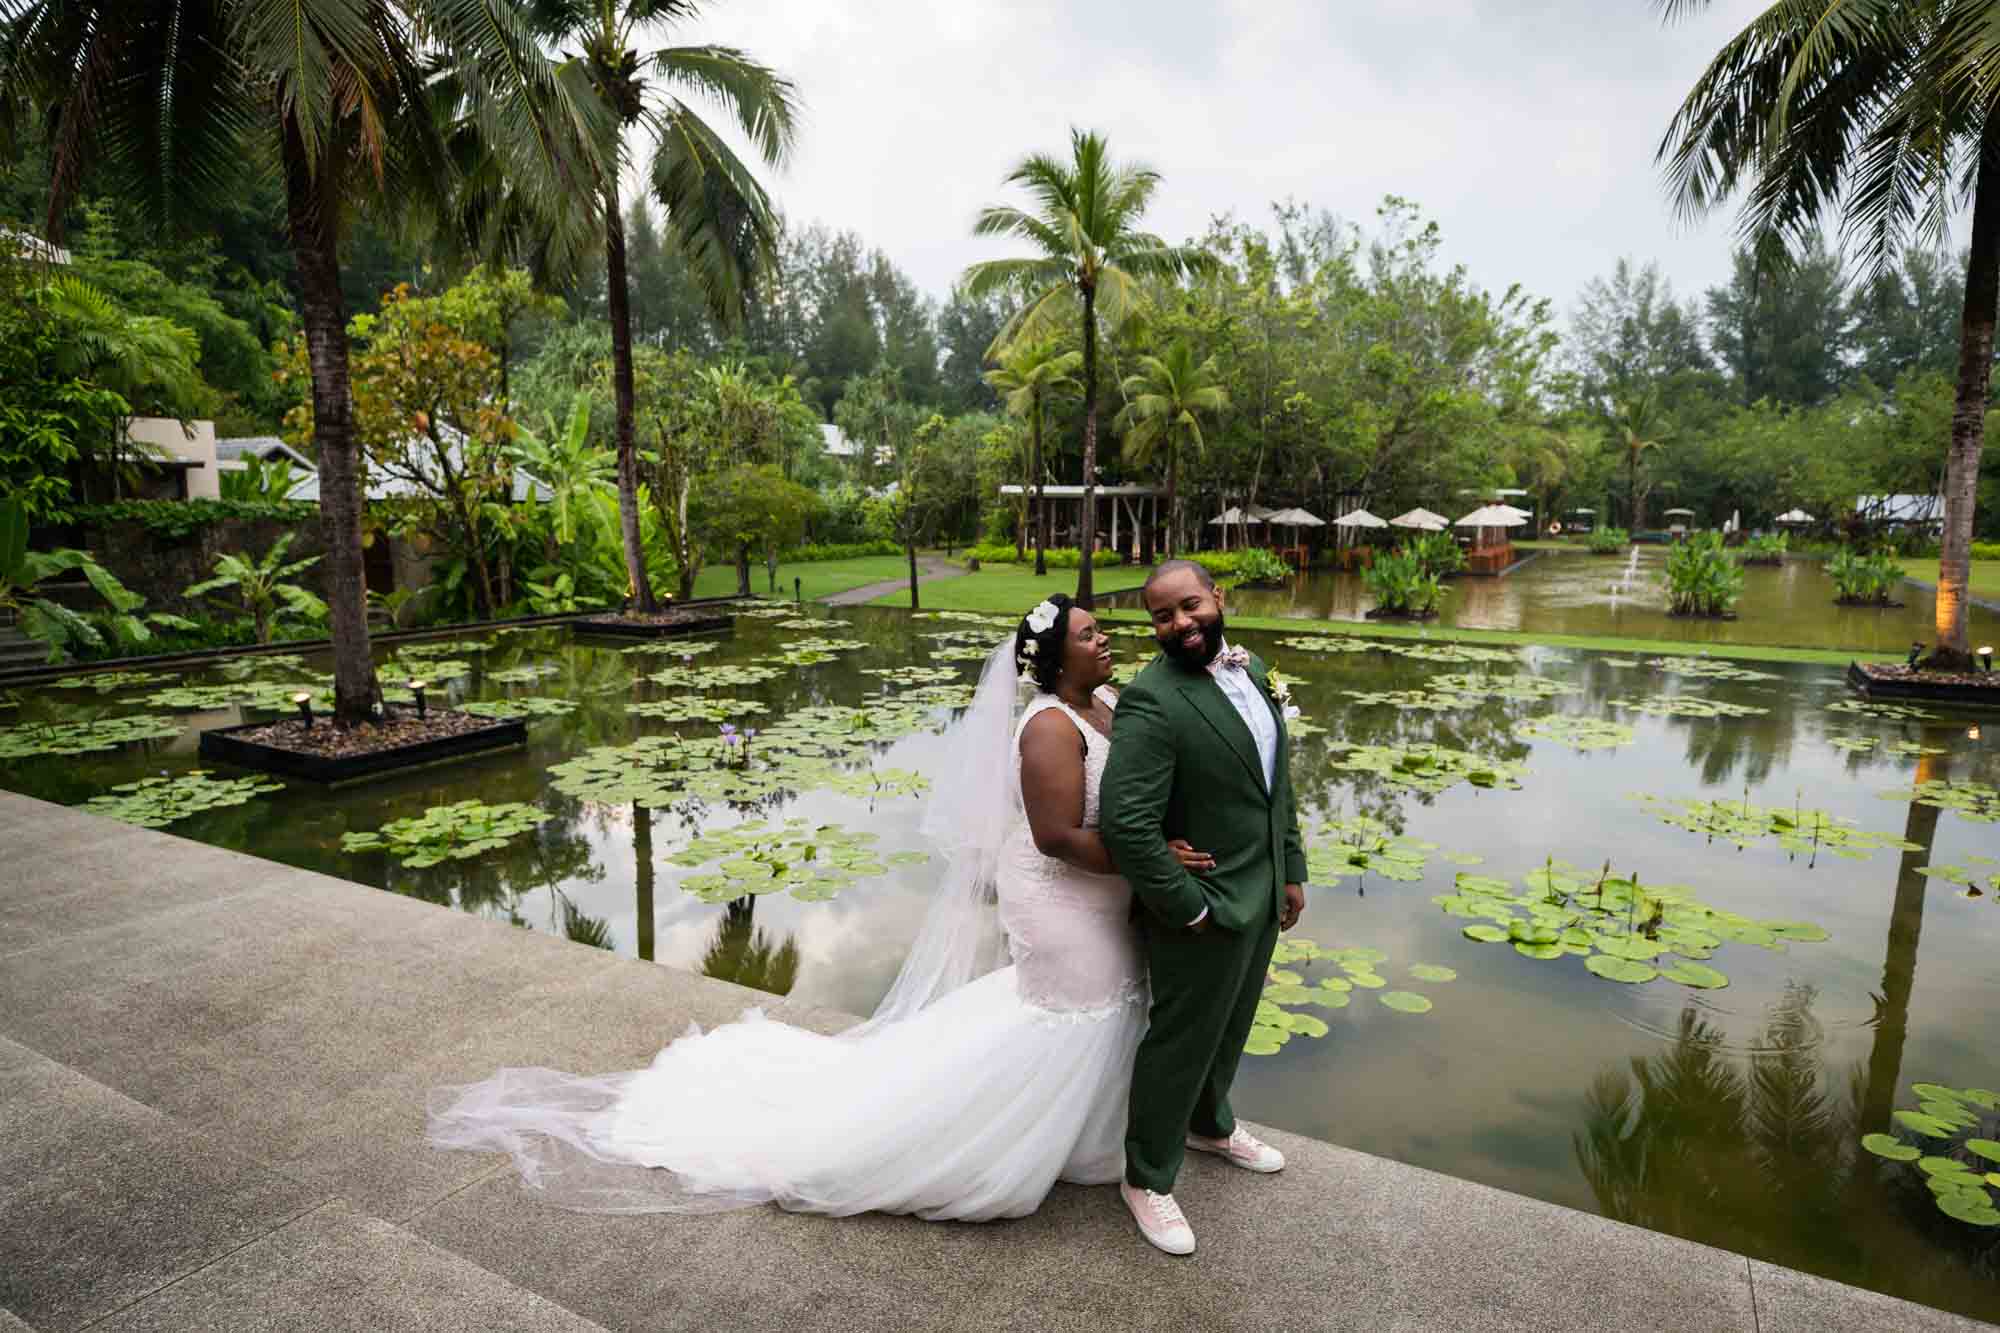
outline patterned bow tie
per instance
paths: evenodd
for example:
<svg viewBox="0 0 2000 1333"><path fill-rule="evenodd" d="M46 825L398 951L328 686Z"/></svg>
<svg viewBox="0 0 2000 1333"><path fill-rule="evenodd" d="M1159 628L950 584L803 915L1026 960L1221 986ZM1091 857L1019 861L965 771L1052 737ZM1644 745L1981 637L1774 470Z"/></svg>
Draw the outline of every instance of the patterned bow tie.
<svg viewBox="0 0 2000 1333"><path fill-rule="evenodd" d="M1249 651L1240 647L1225 646L1210 663L1211 671L1224 667L1241 669L1247 667L1250 659Z"/></svg>

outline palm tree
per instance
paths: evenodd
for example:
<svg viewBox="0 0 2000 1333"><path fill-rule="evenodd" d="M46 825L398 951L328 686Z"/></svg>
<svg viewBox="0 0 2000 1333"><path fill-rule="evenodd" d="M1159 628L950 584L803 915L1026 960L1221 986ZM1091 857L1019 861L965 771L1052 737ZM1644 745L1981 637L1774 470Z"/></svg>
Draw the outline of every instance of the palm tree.
<svg viewBox="0 0 2000 1333"><path fill-rule="evenodd" d="M1125 432L1123 458L1135 466L1146 467L1162 444L1166 450L1167 499L1169 512L1167 555L1175 554L1181 533L1177 466L1183 444L1199 454L1204 444L1199 417L1217 415L1230 405L1226 390L1220 386L1214 356L1197 363L1191 345L1184 339L1176 339L1161 356L1143 355L1138 358L1139 371L1126 378L1122 387L1128 401L1117 422Z"/></svg>
<svg viewBox="0 0 2000 1333"><path fill-rule="evenodd" d="M1639 465L1645 453L1663 449L1671 434L1660 412L1657 395L1649 389L1637 398L1624 400L1616 405L1613 420L1613 431L1617 446L1624 457L1627 469L1627 523L1635 534L1642 526L1639 504L1641 498L1637 484Z"/></svg>
<svg viewBox="0 0 2000 1333"><path fill-rule="evenodd" d="M1001 355L999 367L985 373L984 380L1000 394L1009 414L1029 419L1031 440L1030 483L1033 497L1031 523L1034 533L1036 576L1046 576L1046 545L1048 538L1048 516L1043 491L1045 473L1042 448L1045 407L1051 394L1076 387L1074 372L1082 363L1082 353L1062 350L1059 338L1052 337L1015 343Z"/></svg>
<svg viewBox="0 0 2000 1333"><path fill-rule="evenodd" d="M1971 221L1955 405L1946 462L1944 529L1936 601L1936 642L1926 664L1944 668L1969 667L1966 612L1970 548L2000 296L2000 37L1985 0L1934 0L1893 5L1877 0L1780 0L1758 15L1720 50L1677 111L1659 147L1675 208L1690 217L1705 213L1747 184L1743 232L1765 263L1782 264L1791 248L1808 242L1824 210L1843 206L1845 236L1863 245L1874 276L1888 272L1908 238L1937 249L1952 213L1970 199ZM1663 0L1668 21L1708 7L1709 0Z"/></svg>
<svg viewBox="0 0 2000 1333"><path fill-rule="evenodd" d="M698 0L526 0L539 30L552 42L573 48L592 85L617 118L621 132L642 127L651 140L645 178L651 195L665 212L667 239L678 248L716 320L728 323L740 319L752 279L774 253L778 223L767 195L748 167L686 99L694 95L723 107L768 166L780 165L794 147L797 113L794 85L738 48L714 45L662 46L643 52L637 47L669 24L693 20L702 8ZM641 546L630 303L618 164L609 160L594 182L604 229L608 314L611 327L620 530L634 607L644 613L657 609Z"/></svg>
<svg viewBox="0 0 2000 1333"><path fill-rule="evenodd" d="M59 241L65 213L92 165L109 173L128 198L171 223L244 180L245 169L274 165L282 182L309 360L333 643L337 725L365 721L378 695L369 647L362 563L360 460L354 428L339 250L347 224L361 206L431 220L456 217L462 163L482 162L514 183L521 197L568 198L590 177L587 161L602 119L588 93L543 55L512 0L0 0L0 141L31 115L50 127L47 235Z"/></svg>
<svg viewBox="0 0 2000 1333"><path fill-rule="evenodd" d="M1122 324L1141 304L1140 279L1181 277L1214 268L1214 257L1197 246L1172 246L1137 226L1161 179L1157 171L1139 164L1114 164L1103 136L1072 129L1069 162L1039 153L1021 160L1003 182L1024 187L1033 200L1034 212L1002 204L983 209L973 226L975 236L1008 236L1027 243L1036 253L1030 257L989 260L970 266L961 278L968 295L977 300L1004 289L1017 289L1026 299L996 339L990 355L1020 339L1045 338L1059 322L1081 313L1084 410L1082 475L1084 494L1076 600L1088 609L1092 599L1095 536L1098 324L1099 309L1113 327Z"/></svg>

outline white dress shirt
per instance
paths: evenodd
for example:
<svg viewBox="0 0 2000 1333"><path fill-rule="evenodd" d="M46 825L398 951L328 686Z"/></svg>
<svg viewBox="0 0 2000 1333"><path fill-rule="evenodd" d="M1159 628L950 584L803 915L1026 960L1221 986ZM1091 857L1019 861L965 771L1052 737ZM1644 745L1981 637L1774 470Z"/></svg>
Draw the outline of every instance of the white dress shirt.
<svg viewBox="0 0 2000 1333"><path fill-rule="evenodd" d="M1246 726L1255 744L1268 791L1274 782L1275 763L1279 734L1276 719L1246 668L1225 664L1224 657L1230 649L1225 639L1207 668ZM1200 925L1209 915L1205 906L1201 913L1189 924L1190 928Z"/></svg>

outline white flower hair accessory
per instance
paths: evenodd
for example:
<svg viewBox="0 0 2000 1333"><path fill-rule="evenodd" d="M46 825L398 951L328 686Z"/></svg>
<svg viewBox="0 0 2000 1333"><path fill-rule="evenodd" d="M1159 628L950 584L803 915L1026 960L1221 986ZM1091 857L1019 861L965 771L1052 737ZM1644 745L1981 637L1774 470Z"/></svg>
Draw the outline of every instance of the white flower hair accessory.
<svg viewBox="0 0 2000 1333"><path fill-rule="evenodd" d="M1052 601L1044 599L1026 616L1026 622L1031 632L1037 635L1044 633L1054 625L1060 613L1060 609Z"/></svg>
<svg viewBox="0 0 2000 1333"><path fill-rule="evenodd" d="M1036 655L1038 648L1038 644L1034 639L1030 639L1023 642L1021 646L1021 653L1027 657L1032 657Z"/></svg>

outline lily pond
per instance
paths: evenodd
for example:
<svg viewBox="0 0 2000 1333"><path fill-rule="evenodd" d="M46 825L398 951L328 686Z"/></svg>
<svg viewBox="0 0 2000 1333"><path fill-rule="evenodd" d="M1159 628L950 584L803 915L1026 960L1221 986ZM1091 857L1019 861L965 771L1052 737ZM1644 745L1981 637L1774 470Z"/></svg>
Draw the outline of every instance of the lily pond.
<svg viewBox="0 0 2000 1333"><path fill-rule="evenodd" d="M1870 704L1848 693L1836 667L1733 664L1699 654L1592 654L1248 631L1301 710L1293 763L1314 870L1306 919L1284 940L1239 1084L1238 1109L1255 1120L1976 1316L1999 1307L2000 1132L2000 820L2000 716ZM0 715L7 787L606 948L864 1014L886 988L921 919L936 868L918 831L924 800L965 762L941 735L1004 627L988 616L763 607L740 616L728 635L631 647L546 628L385 649L385 683L424 675L431 698L529 717L527 748L329 792L200 767L196 733L279 709L295 689L323 687L324 660L265 655L198 672L81 676L18 692ZM1152 654L1145 629L1120 625L1114 644L1128 670Z"/></svg>
<svg viewBox="0 0 2000 1333"><path fill-rule="evenodd" d="M1667 547L1638 545L1615 557L1557 550L1535 553L1503 578L1460 577L1448 581L1438 626L1519 631L1532 634L1647 638L1695 644L1744 644L1901 653L1913 642L1933 639L1935 596L1931 588L1905 581L1894 594L1903 606L1883 608L1837 606L1835 588L1819 560L1793 557L1780 566L1747 566L1735 620L1686 619L1669 616L1662 576ZM1310 572L1277 589L1239 589L1230 595L1230 608L1243 616L1359 620L1375 605L1358 574ZM2000 639L2000 612L1975 605L1969 609L1969 628L1978 643ZM1135 596L1118 603L1136 605Z"/></svg>

